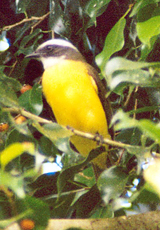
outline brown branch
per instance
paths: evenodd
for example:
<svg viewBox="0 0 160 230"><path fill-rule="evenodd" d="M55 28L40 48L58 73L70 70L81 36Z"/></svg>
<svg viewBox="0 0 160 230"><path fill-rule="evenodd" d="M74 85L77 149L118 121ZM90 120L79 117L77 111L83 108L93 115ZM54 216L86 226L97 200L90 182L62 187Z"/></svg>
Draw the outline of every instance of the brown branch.
<svg viewBox="0 0 160 230"><path fill-rule="evenodd" d="M160 211L152 211L154 212L149 212L136 215L128 216L123 216L114 218L98 219L50 219L47 227L46 230L56 230L77 229L98 230L105 230L103 229L110 230L132 230L136 229L151 230L159 229L160 225L159 223L160 215ZM7 230L20 230L19 224L15 223L4 229Z"/></svg>
<svg viewBox="0 0 160 230"><path fill-rule="evenodd" d="M27 111L23 109L17 108L3 108L3 112L8 112L13 113L20 114L32 120L34 120L38 122L46 124L53 123L53 122L46 119L42 118Z"/></svg>
<svg viewBox="0 0 160 230"><path fill-rule="evenodd" d="M123 148L128 148L134 147L130 145L129 144L125 144L121 142L119 142L106 138L104 138L100 135L95 135L90 133L86 133L69 127L66 127L70 130L76 135L89 139L96 141L102 144L106 144L114 147ZM134 146L135 147L133 148L138 148L141 146Z"/></svg>
<svg viewBox="0 0 160 230"><path fill-rule="evenodd" d="M6 31L18 26L27 22L34 21L35 21L35 20L40 22L36 23L36 25L37 25L47 17L50 13L49 11L48 13L47 13L44 15L40 17L33 16L30 18L26 18L14 24L6 26L2 28L0 28L0 33L2 31Z"/></svg>
<svg viewBox="0 0 160 230"><path fill-rule="evenodd" d="M93 140L101 143L102 144L107 144L115 147L124 148L131 147L131 145L129 145L119 142L108 139L103 137L99 135L95 135L90 133L86 133L78 130L76 130L70 127L67 127L67 129L71 131L76 135ZM46 124L53 123L52 121L42 118L24 110L25 109L13 108L3 108L4 113L5 112L8 112L20 114L32 120L34 120L40 123ZM65 126L64 128L66 128ZM134 147L136 147L135 145Z"/></svg>
<svg viewBox="0 0 160 230"><path fill-rule="evenodd" d="M104 138L100 135L97 135L80 131L72 128L73 127L63 127L66 128L72 132L73 132L73 134L89 139L96 141L102 144L106 144L111 146L120 148L129 149L133 148L136 149L136 148L138 149L141 147L139 146L134 146L127 144L121 143L123 142L118 142L113 140L107 139L109 138ZM15 113L20 114L32 120L36 121L40 123L47 124L49 124L53 123L52 121L42 118L22 109L18 108L3 108L3 111L6 112Z"/></svg>

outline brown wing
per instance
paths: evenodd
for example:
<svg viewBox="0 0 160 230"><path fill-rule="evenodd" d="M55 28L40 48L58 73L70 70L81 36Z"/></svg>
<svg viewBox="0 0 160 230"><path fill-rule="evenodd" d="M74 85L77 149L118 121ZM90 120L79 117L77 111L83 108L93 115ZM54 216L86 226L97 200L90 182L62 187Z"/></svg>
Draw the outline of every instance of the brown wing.
<svg viewBox="0 0 160 230"><path fill-rule="evenodd" d="M98 88L98 94L104 109L106 116L108 124L109 125L111 121L112 115L112 111L110 102L108 98L106 98L106 88L100 79L98 73L95 68L94 68L88 64L87 66L88 68L88 74L92 77L93 77L94 80ZM112 140L114 136L113 127L111 127L110 129L109 127L109 132L112 138Z"/></svg>

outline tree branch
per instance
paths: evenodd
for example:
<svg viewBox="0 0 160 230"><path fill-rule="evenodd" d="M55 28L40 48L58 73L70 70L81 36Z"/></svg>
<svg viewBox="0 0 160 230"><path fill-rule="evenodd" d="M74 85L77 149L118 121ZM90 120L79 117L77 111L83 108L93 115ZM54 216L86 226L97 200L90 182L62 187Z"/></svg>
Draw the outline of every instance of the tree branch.
<svg viewBox="0 0 160 230"><path fill-rule="evenodd" d="M33 16L30 18L26 18L14 24L6 26L2 28L0 28L0 32L3 31L7 31L14 28L15 27L16 27L22 24L28 22L37 20L36 21L40 21L38 23L36 22L36 26L38 24L46 18L50 13L49 11L48 13L47 13L44 15L40 17L37 17Z"/></svg>
<svg viewBox="0 0 160 230"><path fill-rule="evenodd" d="M51 229L57 230L61 229L62 230L70 229L93 230L102 230L106 229L111 230L132 230L136 229L151 230L159 229L160 225L159 223L160 215L160 211L152 211L154 212L149 212L136 215L128 216L123 216L114 218L98 219L50 219L47 227L46 230L53 230ZM20 230L19 224L15 223L4 229L7 230Z"/></svg>
<svg viewBox="0 0 160 230"><path fill-rule="evenodd" d="M106 144L115 147L127 149L131 148L138 149L141 147L139 146L134 146L127 144L123 144L125 143L115 141L110 139L104 138L101 135L97 134L93 134L80 131L68 126L69 127L63 127L70 130L76 135L89 139L93 140L102 144ZM54 122L49 120L48 120L35 115L29 112L24 110L25 109L15 108L3 108L4 113L5 112L8 112L20 114L32 120L36 121L40 123L46 124L50 124Z"/></svg>

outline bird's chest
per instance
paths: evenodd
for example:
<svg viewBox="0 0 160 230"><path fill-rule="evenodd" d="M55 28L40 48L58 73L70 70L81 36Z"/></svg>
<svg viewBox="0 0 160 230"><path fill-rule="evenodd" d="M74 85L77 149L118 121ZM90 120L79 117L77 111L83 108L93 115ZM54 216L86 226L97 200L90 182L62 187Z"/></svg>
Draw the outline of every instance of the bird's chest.
<svg viewBox="0 0 160 230"><path fill-rule="evenodd" d="M69 68L69 66L57 65L45 70L45 71L43 75L42 82L43 91L45 96L47 100L50 105L53 105L53 103L58 103L60 107L61 102L62 100L63 106L66 102L69 107L68 103L73 101L77 102L82 99L81 98L83 95L83 91L84 93L87 84L88 78L84 72L74 68Z"/></svg>
<svg viewBox="0 0 160 230"><path fill-rule="evenodd" d="M90 95L96 94L96 92L92 85L91 79L87 72L82 69L82 66L74 65L70 67L68 62L68 65L57 65L50 68L45 71L43 75L42 82L43 92L49 105L50 105L53 111L58 122L63 125L69 125L75 126L74 122L77 123L76 119L82 122L81 114L86 110L88 112L91 101ZM92 93L89 91L93 91Z"/></svg>

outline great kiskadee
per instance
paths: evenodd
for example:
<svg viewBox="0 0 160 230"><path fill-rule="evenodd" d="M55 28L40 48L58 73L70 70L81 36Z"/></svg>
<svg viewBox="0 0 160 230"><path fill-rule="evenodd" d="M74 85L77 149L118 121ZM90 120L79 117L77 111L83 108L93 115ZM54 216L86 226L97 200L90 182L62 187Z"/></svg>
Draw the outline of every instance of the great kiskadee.
<svg viewBox="0 0 160 230"><path fill-rule="evenodd" d="M108 121L111 115L110 110L110 106L105 97L105 90L104 86L99 78L97 71L90 65L86 61L76 47L66 40L58 39L51 39L39 46L36 51L26 57L39 59L42 63L44 68L44 72L42 78L42 87L44 95L53 112L57 122L61 125L65 126L69 126L77 130L93 134L98 134L105 138L110 138L110 135L108 131ZM79 153L86 157L90 151L97 147L98 147L96 142L73 134L70 139L71 142L75 147ZM106 168L106 157L108 146L105 146L107 151L101 154L93 160L93 164L97 167L102 170Z"/></svg>

